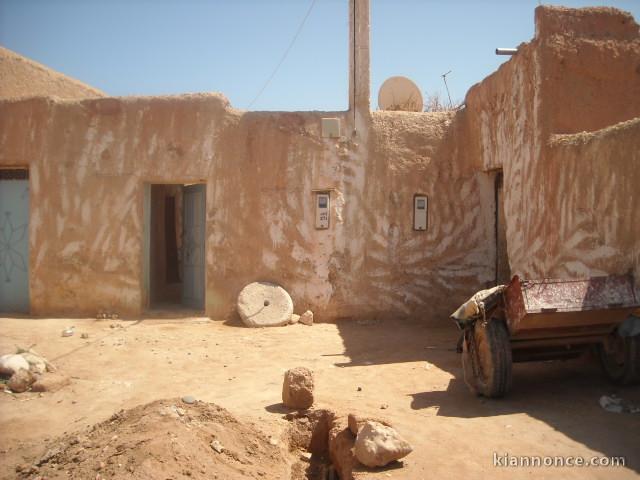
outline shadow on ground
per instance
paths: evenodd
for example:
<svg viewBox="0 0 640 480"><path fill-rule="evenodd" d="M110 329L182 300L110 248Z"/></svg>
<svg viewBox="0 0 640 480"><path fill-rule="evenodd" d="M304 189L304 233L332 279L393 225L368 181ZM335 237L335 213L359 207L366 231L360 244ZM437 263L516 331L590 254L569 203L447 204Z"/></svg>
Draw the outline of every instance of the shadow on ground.
<svg viewBox="0 0 640 480"><path fill-rule="evenodd" d="M459 333L454 324L435 327L416 323L394 322L345 322L337 325L344 344L344 354L350 361L335 364L342 367L362 366L406 362L427 362L453 375L446 390L417 392L411 394L411 407L415 410L437 407L437 416L464 418L490 417L503 415L524 414L543 422L574 440L607 456L626 456L627 467L640 473L640 414L619 414L607 412L599 406L600 396L615 394L635 404L640 404L640 386L620 387L610 384L602 374L595 358L588 355L575 360L563 361L522 363L514 365L512 390L506 398L493 400L471 395L463 380L460 357L455 348Z"/></svg>
<svg viewBox="0 0 640 480"><path fill-rule="evenodd" d="M337 352L333 355L349 357L349 362L338 362L335 366L346 367L411 362L427 360L427 354L439 368L449 371L459 366L459 360L455 354L456 344L459 334L456 326L452 323L449 328L436 328L415 322L377 321L350 320L336 323L344 344L345 352Z"/></svg>

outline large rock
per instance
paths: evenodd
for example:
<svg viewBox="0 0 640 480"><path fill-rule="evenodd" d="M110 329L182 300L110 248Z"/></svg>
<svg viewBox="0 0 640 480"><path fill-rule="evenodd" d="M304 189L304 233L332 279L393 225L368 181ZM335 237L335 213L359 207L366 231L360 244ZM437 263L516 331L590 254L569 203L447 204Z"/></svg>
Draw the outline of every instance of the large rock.
<svg viewBox="0 0 640 480"><path fill-rule="evenodd" d="M313 393L314 385L313 373L310 369L303 367L298 367L285 372L283 385L282 396L284 405L291 408L302 409L306 409L312 406L314 399Z"/></svg>
<svg viewBox="0 0 640 480"><path fill-rule="evenodd" d="M11 377L7 383L7 387L13 392L18 393L22 393L27 391L36 380L35 376L28 370L21 369L14 373Z"/></svg>
<svg viewBox="0 0 640 480"><path fill-rule="evenodd" d="M359 462L368 467L381 467L386 465L393 461L401 459L410 453L413 450L409 443L405 440L392 428L377 422L368 421L359 429L355 443L355 455Z"/></svg>
<svg viewBox="0 0 640 480"><path fill-rule="evenodd" d="M393 426L389 421L376 417L364 417L357 414L350 413L348 416L348 426L353 435L357 436L360 429L367 421L371 421L379 423L389 427Z"/></svg>
<svg viewBox="0 0 640 480"><path fill-rule="evenodd" d="M264 282L254 282L244 287L238 296L237 305L238 312L244 324L250 327L257 327L280 326L288 324L291 318L293 311L293 303L289 294L280 286L275 284Z"/></svg>
<svg viewBox="0 0 640 480"><path fill-rule="evenodd" d="M18 354L10 354L8 355L3 355L0 359L0 375L7 377L9 377L20 370L29 370L29 364L27 360Z"/></svg>

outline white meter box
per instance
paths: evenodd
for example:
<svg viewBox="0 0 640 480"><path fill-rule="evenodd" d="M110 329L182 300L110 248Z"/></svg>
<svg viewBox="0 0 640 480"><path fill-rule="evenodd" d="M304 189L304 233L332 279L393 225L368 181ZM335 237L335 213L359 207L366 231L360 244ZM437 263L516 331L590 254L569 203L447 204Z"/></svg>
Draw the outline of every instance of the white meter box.
<svg viewBox="0 0 640 480"><path fill-rule="evenodd" d="M321 124L322 136L326 138L339 138L341 135L341 126L339 118L321 118Z"/></svg>
<svg viewBox="0 0 640 480"><path fill-rule="evenodd" d="M413 226L414 230L419 231L423 231L427 230L428 224L428 200L427 195L418 194L414 195L413 208Z"/></svg>
<svg viewBox="0 0 640 480"><path fill-rule="evenodd" d="M323 193L316 193L316 218L315 225L316 229L328 229L330 222L330 194L325 192Z"/></svg>

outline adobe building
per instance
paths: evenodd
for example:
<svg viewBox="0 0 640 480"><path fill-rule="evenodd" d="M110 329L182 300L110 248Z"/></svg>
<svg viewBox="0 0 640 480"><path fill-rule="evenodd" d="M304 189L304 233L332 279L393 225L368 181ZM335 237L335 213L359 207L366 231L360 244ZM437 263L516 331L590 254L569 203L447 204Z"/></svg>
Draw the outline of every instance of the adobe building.
<svg viewBox="0 0 640 480"><path fill-rule="evenodd" d="M611 8L570 9L542 6L535 9L536 35L496 72L469 90L463 108L454 112L422 113L371 111L369 69L369 1L350 0L350 32L349 111L332 112L255 112L235 110L220 93L157 97L113 97L46 70L5 50L0 54L0 310L50 316L93 316L102 309L136 317L151 309L192 308L218 320L234 314L236 297L245 284L261 279L279 283L290 292L297 310L312 309L319 320L386 316L440 322L475 290L507 280L513 274L531 278L632 273L638 286L640 274L640 28L631 15ZM414 230L414 197L427 197L427 230ZM26 68L41 73L37 82L20 78Z"/></svg>

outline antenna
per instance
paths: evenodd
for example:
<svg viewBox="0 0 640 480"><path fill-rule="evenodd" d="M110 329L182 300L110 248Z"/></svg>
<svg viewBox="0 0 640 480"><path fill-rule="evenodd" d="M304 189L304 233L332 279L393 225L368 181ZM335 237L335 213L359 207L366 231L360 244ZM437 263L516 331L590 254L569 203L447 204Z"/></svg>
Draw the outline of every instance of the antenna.
<svg viewBox="0 0 640 480"><path fill-rule="evenodd" d="M443 79L448 96L450 107L451 108L453 108L451 99L450 94L446 80L446 76L453 72L450 70L444 74L441 75Z"/></svg>

